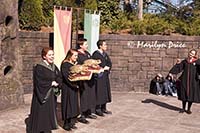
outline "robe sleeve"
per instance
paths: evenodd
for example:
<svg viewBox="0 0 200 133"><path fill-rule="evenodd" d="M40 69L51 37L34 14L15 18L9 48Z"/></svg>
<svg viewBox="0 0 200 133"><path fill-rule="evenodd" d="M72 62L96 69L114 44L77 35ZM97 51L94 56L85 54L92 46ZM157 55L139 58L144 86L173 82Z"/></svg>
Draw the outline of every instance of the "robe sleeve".
<svg viewBox="0 0 200 133"><path fill-rule="evenodd" d="M109 71L110 71L112 67L112 63L110 58L107 54L106 52L106 66L110 67Z"/></svg>
<svg viewBox="0 0 200 133"><path fill-rule="evenodd" d="M62 77L61 73L57 67L55 69L55 81L59 84L58 87L60 89L62 85Z"/></svg>
<svg viewBox="0 0 200 133"><path fill-rule="evenodd" d="M51 85L52 81L48 80L46 80L45 75L43 72L43 70L41 66L37 65L33 68L33 80L34 88L34 92L40 103L45 103L46 101L45 97L46 97L48 90L51 89ZM44 91L45 89L46 91L46 92Z"/></svg>
<svg viewBox="0 0 200 133"><path fill-rule="evenodd" d="M69 75L69 68L71 68L66 65L62 64L61 66L61 70L63 79L67 85L71 88L75 88L73 89L78 88L79 88L79 86L75 84L74 84L68 79Z"/></svg>
<svg viewBox="0 0 200 133"><path fill-rule="evenodd" d="M200 66L200 60L199 58L196 62L197 65Z"/></svg>
<svg viewBox="0 0 200 133"><path fill-rule="evenodd" d="M181 73L184 67L184 61L186 60L181 61L179 64L175 64L170 70L169 73L176 74L180 73L180 71Z"/></svg>

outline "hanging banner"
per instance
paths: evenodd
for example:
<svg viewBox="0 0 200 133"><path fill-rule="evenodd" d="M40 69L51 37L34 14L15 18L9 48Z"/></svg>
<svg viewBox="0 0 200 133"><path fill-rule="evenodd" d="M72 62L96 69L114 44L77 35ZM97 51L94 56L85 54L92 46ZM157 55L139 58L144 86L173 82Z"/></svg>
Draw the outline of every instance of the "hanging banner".
<svg viewBox="0 0 200 133"><path fill-rule="evenodd" d="M60 10L62 9L55 9L54 7L54 62L59 69L62 61L65 57L67 53L71 46L71 34L72 16L72 9Z"/></svg>
<svg viewBox="0 0 200 133"><path fill-rule="evenodd" d="M95 50L99 49L98 48L96 44L99 39L99 35L100 23L100 13L98 13L95 11L94 13L90 13L90 11L86 10L85 9L84 18L84 38L86 38L88 43L88 51L92 54Z"/></svg>

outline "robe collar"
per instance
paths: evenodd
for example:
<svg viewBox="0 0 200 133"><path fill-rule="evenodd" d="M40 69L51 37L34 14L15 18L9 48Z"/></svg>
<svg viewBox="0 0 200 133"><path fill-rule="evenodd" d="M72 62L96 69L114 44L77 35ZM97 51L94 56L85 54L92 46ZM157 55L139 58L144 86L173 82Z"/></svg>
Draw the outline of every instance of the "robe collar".
<svg viewBox="0 0 200 133"><path fill-rule="evenodd" d="M189 59L190 58L187 59L188 63L192 63L196 61L197 59L198 58L193 58Z"/></svg>
<svg viewBox="0 0 200 133"><path fill-rule="evenodd" d="M50 70L53 71L55 70L55 65L54 64L50 64L45 60L43 60L38 64L41 65Z"/></svg>

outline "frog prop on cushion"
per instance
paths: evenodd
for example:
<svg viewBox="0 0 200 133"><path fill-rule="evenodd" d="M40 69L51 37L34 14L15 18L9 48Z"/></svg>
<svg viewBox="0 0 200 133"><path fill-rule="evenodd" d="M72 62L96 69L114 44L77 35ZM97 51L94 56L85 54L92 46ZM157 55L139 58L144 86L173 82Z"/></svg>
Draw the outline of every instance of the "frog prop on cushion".
<svg viewBox="0 0 200 133"><path fill-rule="evenodd" d="M92 72L88 71L88 68L86 66L80 65L75 65L71 67L70 70L69 80L72 81L88 80L90 80L92 75Z"/></svg>
<svg viewBox="0 0 200 133"><path fill-rule="evenodd" d="M70 73L71 75L76 74L83 74L87 71L87 67L82 65L75 65L70 68Z"/></svg>
<svg viewBox="0 0 200 133"><path fill-rule="evenodd" d="M101 60L89 59L87 60L85 60L83 65L88 67L88 71L91 71L93 73L98 73L102 72L102 68L98 65L101 63Z"/></svg>
<svg viewBox="0 0 200 133"><path fill-rule="evenodd" d="M83 65L85 66L94 67L92 68L97 68L101 62L101 60L89 59L88 59L84 61Z"/></svg>

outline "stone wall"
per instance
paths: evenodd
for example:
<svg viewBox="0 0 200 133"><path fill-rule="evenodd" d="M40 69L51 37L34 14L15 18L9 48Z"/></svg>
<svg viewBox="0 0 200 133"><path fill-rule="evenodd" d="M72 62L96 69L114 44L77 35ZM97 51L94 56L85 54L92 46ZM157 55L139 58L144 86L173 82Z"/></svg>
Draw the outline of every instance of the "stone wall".
<svg viewBox="0 0 200 133"><path fill-rule="evenodd" d="M112 90L117 91L127 91L146 92L149 90L149 86L151 79L158 73L162 73L165 77L169 70L175 63L177 58L181 58L182 59L186 57L189 50L193 48L199 48L200 44L200 37L178 36L142 36L120 35L101 35L100 38L106 40L108 45L108 53L112 60L113 66L112 71L110 77ZM23 78L22 82L25 93L29 93L32 89L32 67L40 58L41 46L47 46L52 45L52 39L49 40L50 34L46 33L34 32L20 32L20 42L23 61L22 74ZM75 47L73 44L73 48Z"/></svg>
<svg viewBox="0 0 200 133"><path fill-rule="evenodd" d="M113 63L113 66L111 76L111 82L112 90L121 91L128 91L145 92L149 91L149 87L150 81L154 78L157 73L161 73L164 77L167 75L169 70L176 62L177 58L183 59L186 58L190 49L195 48L199 49L200 43L200 37L180 36L142 36L120 35L101 35L101 38L107 40L108 48L109 46L109 51L108 51Z"/></svg>
<svg viewBox="0 0 200 133"><path fill-rule="evenodd" d="M21 70L22 66L21 59L21 55L19 47L18 38L18 1L16 0L1 0L0 3L0 10L1 8L0 15L0 82L0 110L6 109L12 107L16 107L19 105L24 103L23 95L24 93L21 82Z"/></svg>
<svg viewBox="0 0 200 133"><path fill-rule="evenodd" d="M22 58L23 65L22 68L22 79L21 81L23 85L23 88L26 94L27 93L32 92L32 87L33 89L32 82L32 69L35 64L41 60L41 53L42 47L46 47L51 46L52 42L51 38L51 34L47 33L35 32L19 32L19 40Z"/></svg>

